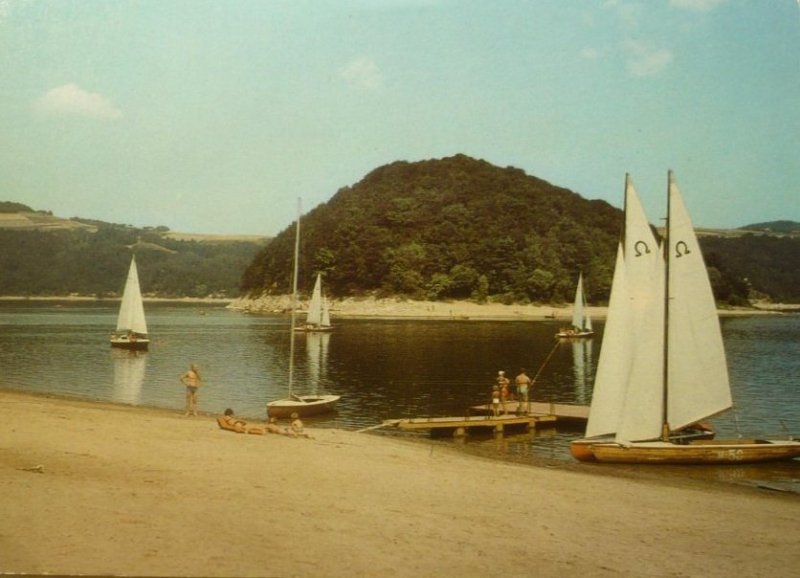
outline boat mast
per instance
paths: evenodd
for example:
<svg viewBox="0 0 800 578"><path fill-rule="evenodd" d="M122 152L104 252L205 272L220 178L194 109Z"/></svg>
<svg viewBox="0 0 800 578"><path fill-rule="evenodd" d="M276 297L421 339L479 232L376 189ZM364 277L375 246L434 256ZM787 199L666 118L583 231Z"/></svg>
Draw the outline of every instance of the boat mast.
<svg viewBox="0 0 800 578"><path fill-rule="evenodd" d="M298 281L299 259L300 225L300 219L302 212L302 203L300 198L298 198L298 214L296 224L296 234L294 250L293 276L292 289L291 312L290 343L290 354L288 380L289 382L289 397L293 397L293 366L295 347L295 340L294 336L296 323L296 310Z"/></svg>
<svg viewBox="0 0 800 578"><path fill-rule="evenodd" d="M670 236L671 197L670 193L673 176L671 169L668 172L668 195L666 224L665 229L664 252L665 265L664 286L663 360L663 380L662 389L663 393L662 402L662 428L661 437L662 441L668 441L670 430L668 418L668 409L669 393L668 389L669 377L669 317L670 293L669 289L670 285L670 245L671 241Z"/></svg>

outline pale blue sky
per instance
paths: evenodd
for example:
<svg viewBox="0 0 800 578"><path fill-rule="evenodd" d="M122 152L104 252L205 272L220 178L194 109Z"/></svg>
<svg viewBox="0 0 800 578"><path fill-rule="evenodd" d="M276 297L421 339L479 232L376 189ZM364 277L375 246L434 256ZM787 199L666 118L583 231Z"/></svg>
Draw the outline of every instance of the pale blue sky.
<svg viewBox="0 0 800 578"><path fill-rule="evenodd" d="M673 169L697 226L734 227L757 221L800 218L800 5L797 0L491 0L219 0L0 0L0 200L13 200L66 217L78 216L136 225L165 225L180 232L276 235L295 218L298 196L309 210L382 164L466 154L502 166L513 166L589 198L602 198L620 207L625 172L631 173L653 223L664 215L667 169Z"/></svg>

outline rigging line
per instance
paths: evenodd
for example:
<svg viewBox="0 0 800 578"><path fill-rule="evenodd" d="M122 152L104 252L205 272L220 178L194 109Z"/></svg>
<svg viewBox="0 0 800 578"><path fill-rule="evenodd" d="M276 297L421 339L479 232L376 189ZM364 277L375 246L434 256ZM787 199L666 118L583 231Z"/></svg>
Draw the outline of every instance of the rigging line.
<svg viewBox="0 0 800 578"><path fill-rule="evenodd" d="M530 386L532 390L535 383L545 367L561 344L561 340L557 339L555 344L534 376L531 382ZM550 406L550 413L554 415L554 402L551 401Z"/></svg>

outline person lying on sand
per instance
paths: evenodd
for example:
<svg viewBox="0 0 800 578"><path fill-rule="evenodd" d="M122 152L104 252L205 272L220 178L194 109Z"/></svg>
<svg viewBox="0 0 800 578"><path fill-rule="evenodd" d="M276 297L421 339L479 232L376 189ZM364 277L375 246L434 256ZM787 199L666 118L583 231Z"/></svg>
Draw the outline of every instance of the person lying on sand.
<svg viewBox="0 0 800 578"><path fill-rule="evenodd" d="M232 408L227 408L222 416L218 417L217 421L220 428L238 433L245 433L259 435L264 435L265 429L261 427L251 425L246 422L235 417Z"/></svg>

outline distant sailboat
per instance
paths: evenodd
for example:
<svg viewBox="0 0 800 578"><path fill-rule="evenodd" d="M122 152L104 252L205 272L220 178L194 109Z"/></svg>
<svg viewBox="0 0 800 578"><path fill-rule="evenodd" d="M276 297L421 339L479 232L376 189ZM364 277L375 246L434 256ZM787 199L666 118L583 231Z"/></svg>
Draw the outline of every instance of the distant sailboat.
<svg viewBox="0 0 800 578"><path fill-rule="evenodd" d="M665 239L659 248L630 181L626 176L625 229L619 244L606 325L585 438L573 441L570 446L571 453L579 460L624 463L710 464L773 461L791 459L800 455L800 442L792 440L741 439L723 440L707 439L699 422L732 408L732 399L718 315L705 265L693 227L674 179L669 172L669 205Z"/></svg>
<svg viewBox="0 0 800 578"><path fill-rule="evenodd" d="M288 384L288 397L266 403L268 417L285 418L290 417L295 414L300 417L332 412L341 396L335 395L298 395L294 393L294 364L296 321L296 314L299 256L300 230L300 211L298 211L294 255L290 340L290 352Z"/></svg>
<svg viewBox="0 0 800 578"><path fill-rule="evenodd" d="M572 324L571 328L561 330L555 335L560 338L576 338L589 337L594 334L591 319L587 312L585 295L583 285L582 275L580 273L576 290L573 309Z"/></svg>
<svg viewBox="0 0 800 578"><path fill-rule="evenodd" d="M317 274L316 280L309 305L305 324L294 328L295 331L315 332L330 331L333 329L330 320L330 311L329 302L322 292L321 275Z"/></svg>
<svg viewBox="0 0 800 578"><path fill-rule="evenodd" d="M123 293L116 329L112 335L110 341L112 347L137 350L147 350L150 342L146 322L135 257L133 255Z"/></svg>

